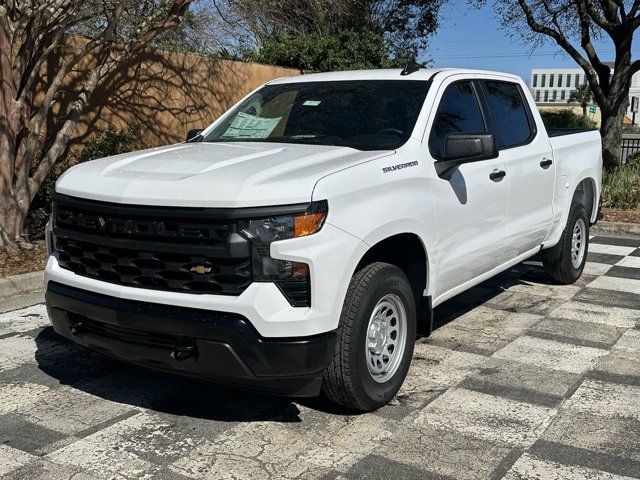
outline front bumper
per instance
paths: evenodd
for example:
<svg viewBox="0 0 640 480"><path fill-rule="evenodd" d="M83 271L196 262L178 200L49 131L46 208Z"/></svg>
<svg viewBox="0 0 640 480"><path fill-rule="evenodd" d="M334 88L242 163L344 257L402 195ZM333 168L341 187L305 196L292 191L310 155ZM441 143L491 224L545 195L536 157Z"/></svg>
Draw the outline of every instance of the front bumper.
<svg viewBox="0 0 640 480"><path fill-rule="evenodd" d="M322 371L329 363L334 351L335 331L306 337L273 339L261 337L244 316L237 314L143 302L104 295L49 281L47 287L46 298L47 310L55 331L81 345L119 359L146 367L195 377L229 385L257 389L271 393L300 396L313 396L319 393Z"/></svg>

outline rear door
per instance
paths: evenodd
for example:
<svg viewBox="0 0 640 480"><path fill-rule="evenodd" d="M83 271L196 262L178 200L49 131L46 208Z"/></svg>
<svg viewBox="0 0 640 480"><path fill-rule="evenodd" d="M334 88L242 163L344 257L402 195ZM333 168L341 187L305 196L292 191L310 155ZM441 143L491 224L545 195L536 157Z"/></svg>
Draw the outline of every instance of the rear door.
<svg viewBox="0 0 640 480"><path fill-rule="evenodd" d="M550 141L544 131L538 131L526 96L521 86L514 81L494 80L485 79L481 83L485 98L491 117L495 136L500 150L499 157L506 165L506 183L508 187L507 218L507 242L504 257L505 262L537 247L543 242L552 224L553 218L553 191L555 180L555 168Z"/></svg>
<svg viewBox="0 0 640 480"><path fill-rule="evenodd" d="M436 238L434 253L437 271L436 297L449 297L453 290L459 291L461 286L498 266L506 237L506 221L507 183L503 176L506 169L504 159L495 158L461 164L454 172L450 179L438 178L433 182L431 195L434 203ZM452 133L465 133L469 134L488 133L490 129L486 112L479 99L479 84L471 80L458 80L454 77L443 82L436 99L437 111L429 126L429 151L434 161L442 159L447 136Z"/></svg>

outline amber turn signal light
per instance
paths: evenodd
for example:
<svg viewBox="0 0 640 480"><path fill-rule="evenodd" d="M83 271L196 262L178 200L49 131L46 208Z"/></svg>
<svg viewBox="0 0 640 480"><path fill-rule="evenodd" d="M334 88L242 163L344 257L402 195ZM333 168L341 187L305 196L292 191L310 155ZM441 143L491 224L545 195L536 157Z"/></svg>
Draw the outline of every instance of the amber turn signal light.
<svg viewBox="0 0 640 480"><path fill-rule="evenodd" d="M294 237L301 237L313 234L320 230L324 222L326 216L326 212L320 212L318 213L314 213L306 214L294 217Z"/></svg>

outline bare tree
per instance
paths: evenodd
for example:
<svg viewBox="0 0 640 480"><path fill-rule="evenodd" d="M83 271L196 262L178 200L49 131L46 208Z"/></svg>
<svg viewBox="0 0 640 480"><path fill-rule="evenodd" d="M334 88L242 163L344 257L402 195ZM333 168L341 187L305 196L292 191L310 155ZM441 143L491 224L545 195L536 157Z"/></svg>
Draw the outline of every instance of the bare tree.
<svg viewBox="0 0 640 480"><path fill-rule="evenodd" d="M640 0L629 1L625 0L493 0L505 29L522 36L532 45L541 45L546 38L561 47L584 71L593 97L601 109L602 119L601 130L604 147L617 157L621 144L623 120L628 104L629 89L632 75L640 70L640 60L632 60L631 51L633 36L640 23ZM611 41L615 51L613 67L609 66L598 52L594 43L595 39ZM484 0L469 0L473 3L484 3Z"/></svg>
<svg viewBox="0 0 640 480"><path fill-rule="evenodd" d="M18 244L28 245L22 237L26 215L37 190L61 157L84 109L99 82L120 65L129 62L160 35L177 25L188 8L191 0L156 1L98 0L0 0L0 250L14 248ZM72 78L81 83L68 108L58 111L52 107ZM130 21L135 12L139 21Z"/></svg>

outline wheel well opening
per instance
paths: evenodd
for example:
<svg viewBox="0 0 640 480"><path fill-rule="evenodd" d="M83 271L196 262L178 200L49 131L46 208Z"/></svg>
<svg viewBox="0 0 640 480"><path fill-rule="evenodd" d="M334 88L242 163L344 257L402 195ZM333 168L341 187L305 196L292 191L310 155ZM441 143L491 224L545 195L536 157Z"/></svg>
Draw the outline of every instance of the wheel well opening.
<svg viewBox="0 0 640 480"><path fill-rule="evenodd" d="M583 205L587 213L590 220L592 219L592 215L595 207L594 202L595 195L594 188L594 183L591 178L587 178L583 180L578 185L574 194L573 202L577 202Z"/></svg>
<svg viewBox="0 0 640 480"><path fill-rule="evenodd" d="M417 235L409 233L395 235L383 240L371 247L359 262L356 271L374 262L384 262L394 265L402 270L409 280L416 301L418 316L418 330L419 334L429 335L431 328L431 306L428 298L423 297L426 287L427 273L427 258L423 244Z"/></svg>

